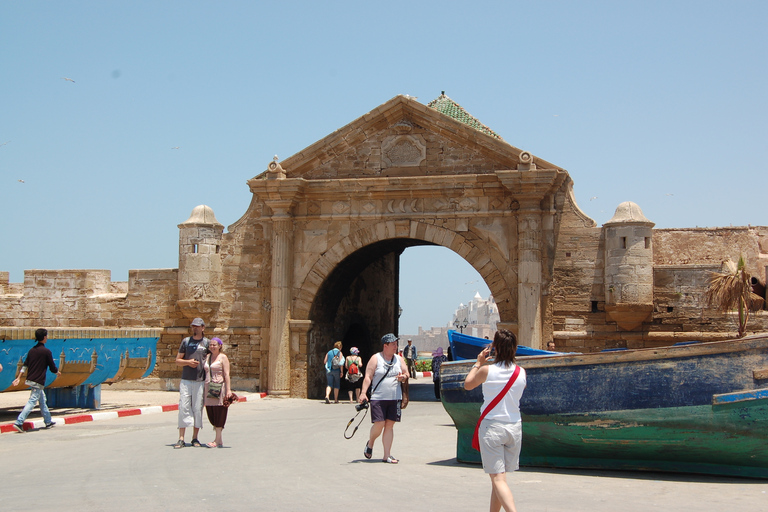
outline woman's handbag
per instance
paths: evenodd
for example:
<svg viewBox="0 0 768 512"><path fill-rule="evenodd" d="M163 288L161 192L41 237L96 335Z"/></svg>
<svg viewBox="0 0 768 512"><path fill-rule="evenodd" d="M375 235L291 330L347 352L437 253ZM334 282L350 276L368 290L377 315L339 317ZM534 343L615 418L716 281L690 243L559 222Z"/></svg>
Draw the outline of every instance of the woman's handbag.
<svg viewBox="0 0 768 512"><path fill-rule="evenodd" d="M208 389L207 398L214 398L218 399L221 395L223 383L208 382Z"/></svg>
<svg viewBox="0 0 768 512"><path fill-rule="evenodd" d="M481 423L484 418L503 398L516 380L520 372L520 367L517 365L514 371L508 382L502 390L491 402L481 415L477 423L472 440L472 448L479 451L480 450L479 441L479 428Z"/></svg>
<svg viewBox="0 0 768 512"><path fill-rule="evenodd" d="M238 402L239 401L239 397L234 393L230 393L229 395L225 397L223 401L223 405L224 407L228 407L233 404Z"/></svg>

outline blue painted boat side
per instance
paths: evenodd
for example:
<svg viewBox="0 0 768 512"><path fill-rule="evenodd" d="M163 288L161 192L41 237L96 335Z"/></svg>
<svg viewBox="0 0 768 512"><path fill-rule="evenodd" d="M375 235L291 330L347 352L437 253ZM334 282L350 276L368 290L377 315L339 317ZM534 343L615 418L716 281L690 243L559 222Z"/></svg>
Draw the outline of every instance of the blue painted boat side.
<svg viewBox="0 0 768 512"><path fill-rule="evenodd" d="M95 351L97 360L93 373L81 384L95 386L115 377L119 370L121 358L128 354L128 357L139 359L150 357L150 365L141 378L147 377L153 370L156 362L156 357L158 337L143 337L139 338L84 338L50 339L46 342L46 346L51 350L54 361L58 366L62 352L68 362L86 362L91 360ZM0 375L0 391L9 388L16 375L16 371L19 360L25 359L27 353L36 343L32 338L22 340L4 340L0 352L0 362L4 368ZM46 381L46 385L51 385L57 376L48 370Z"/></svg>
<svg viewBox="0 0 768 512"><path fill-rule="evenodd" d="M475 337L452 330L448 330L448 336L453 360L466 360L468 359L475 360L480 351L492 342L488 339ZM529 356L559 355L563 353L536 349L530 347L519 345L516 354L518 357Z"/></svg>
<svg viewBox="0 0 768 512"><path fill-rule="evenodd" d="M763 343L751 344L742 350L728 351L702 351L708 344L654 350L649 358L639 359L629 351L621 353L602 353L587 355L544 358L519 358L518 363L526 369L528 385L521 401L521 411L530 415L561 414L703 405L712 403L713 396L768 387L768 380L759 381L754 378L754 370L768 368L768 339ZM470 393L463 389L463 381L472 362L447 362L442 368L441 387L448 402L483 402L479 388ZM657 357L660 352L669 357Z"/></svg>

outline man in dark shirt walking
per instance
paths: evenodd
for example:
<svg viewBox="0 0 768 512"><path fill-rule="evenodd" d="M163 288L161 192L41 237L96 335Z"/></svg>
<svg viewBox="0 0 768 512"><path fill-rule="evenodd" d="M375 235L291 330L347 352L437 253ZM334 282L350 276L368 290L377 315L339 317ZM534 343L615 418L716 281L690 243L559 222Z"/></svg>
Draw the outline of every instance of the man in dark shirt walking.
<svg viewBox="0 0 768 512"><path fill-rule="evenodd" d="M27 375L25 384L31 387L31 393L28 402L19 415L13 425L18 432L24 433L24 422L35 405L39 403L46 429L55 426L48 408L44 391L48 368L59 377L60 373L53 359L51 351L45 346L48 331L43 328L35 330L35 338L37 343L28 353L18 377L13 381L12 386L17 386L25 372Z"/></svg>

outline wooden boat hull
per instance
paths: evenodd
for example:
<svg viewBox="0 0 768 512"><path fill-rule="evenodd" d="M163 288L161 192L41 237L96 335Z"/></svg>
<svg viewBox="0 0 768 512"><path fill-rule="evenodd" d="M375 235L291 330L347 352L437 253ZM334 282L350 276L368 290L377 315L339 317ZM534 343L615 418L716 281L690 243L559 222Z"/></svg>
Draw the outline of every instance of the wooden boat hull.
<svg viewBox="0 0 768 512"><path fill-rule="evenodd" d="M740 340L610 353L522 358L518 361L527 371L528 384L521 403L524 436L521 465L556 467L671 471L768 478L768 382L765 371L768 366L768 337L753 337ZM480 462L479 453L471 448L471 437L478 418L482 396L479 388L469 391L463 390L463 381L472 362L445 363L441 370L441 394L444 405L458 429L457 459L464 462Z"/></svg>

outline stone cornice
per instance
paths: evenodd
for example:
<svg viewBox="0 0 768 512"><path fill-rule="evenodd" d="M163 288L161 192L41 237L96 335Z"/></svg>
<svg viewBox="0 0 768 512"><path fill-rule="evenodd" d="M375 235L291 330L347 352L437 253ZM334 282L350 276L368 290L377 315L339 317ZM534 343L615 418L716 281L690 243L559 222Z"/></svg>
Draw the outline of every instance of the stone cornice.
<svg viewBox="0 0 768 512"><path fill-rule="evenodd" d="M252 193L260 198L266 205L270 207L276 216L289 216L293 208L302 197L307 181L303 179L274 179L276 180L254 178L247 182Z"/></svg>
<svg viewBox="0 0 768 512"><path fill-rule="evenodd" d="M557 169L532 169L526 170L495 171L495 174L506 189L520 202L522 207L527 209L532 208L537 209L543 199L555 193L565 181L568 175L565 171Z"/></svg>

